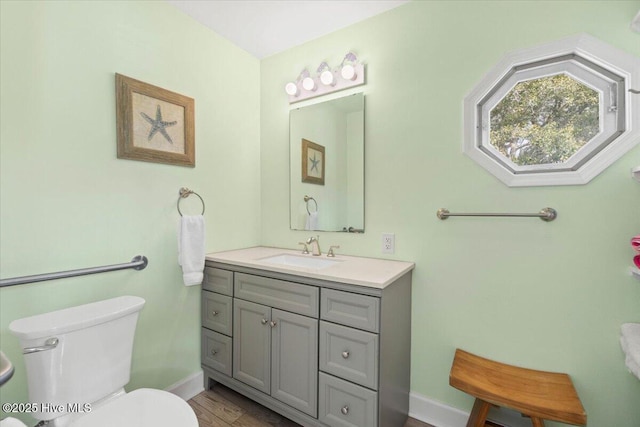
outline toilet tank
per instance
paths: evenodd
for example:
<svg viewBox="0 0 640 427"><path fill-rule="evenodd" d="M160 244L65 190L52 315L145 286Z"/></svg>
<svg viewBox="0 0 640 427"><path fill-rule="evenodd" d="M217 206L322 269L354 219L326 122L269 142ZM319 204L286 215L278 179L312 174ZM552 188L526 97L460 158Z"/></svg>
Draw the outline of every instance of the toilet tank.
<svg viewBox="0 0 640 427"><path fill-rule="evenodd" d="M23 349L43 346L49 338L58 338L58 345L53 349L24 354L28 385L29 402L43 404L43 412L31 414L37 419L46 420L56 418L69 411L69 404L93 403L119 390L129 382L134 335L139 312L145 303L144 299L134 296L123 296L16 320L10 323L9 330L17 336Z"/></svg>

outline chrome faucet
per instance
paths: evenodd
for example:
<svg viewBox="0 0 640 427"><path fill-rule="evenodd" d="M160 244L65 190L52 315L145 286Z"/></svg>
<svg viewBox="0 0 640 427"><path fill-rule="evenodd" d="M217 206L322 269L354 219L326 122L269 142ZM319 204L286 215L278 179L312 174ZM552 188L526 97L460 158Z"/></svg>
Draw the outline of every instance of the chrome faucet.
<svg viewBox="0 0 640 427"><path fill-rule="evenodd" d="M311 245L311 249L313 257L314 256L320 256L321 254L321 250L319 244L319 236L315 237L311 236L311 237L307 239L306 243Z"/></svg>

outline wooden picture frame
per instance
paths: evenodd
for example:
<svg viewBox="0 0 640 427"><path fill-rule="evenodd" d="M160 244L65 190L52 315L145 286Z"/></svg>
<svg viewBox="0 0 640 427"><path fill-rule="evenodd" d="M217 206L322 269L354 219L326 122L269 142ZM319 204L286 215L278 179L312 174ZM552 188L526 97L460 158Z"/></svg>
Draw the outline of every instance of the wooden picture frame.
<svg viewBox="0 0 640 427"><path fill-rule="evenodd" d="M116 113L117 135L117 158L184 166L195 167L194 116L194 99L116 73Z"/></svg>
<svg viewBox="0 0 640 427"><path fill-rule="evenodd" d="M324 185L325 179L325 147L302 138L302 155L301 159L302 167L302 182Z"/></svg>

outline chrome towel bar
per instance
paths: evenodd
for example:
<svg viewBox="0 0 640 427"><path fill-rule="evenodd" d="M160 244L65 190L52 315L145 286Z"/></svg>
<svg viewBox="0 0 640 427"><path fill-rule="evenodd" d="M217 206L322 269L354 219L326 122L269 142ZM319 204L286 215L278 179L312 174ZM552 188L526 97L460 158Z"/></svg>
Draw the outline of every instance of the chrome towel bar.
<svg viewBox="0 0 640 427"><path fill-rule="evenodd" d="M177 209L181 217L183 215L180 209L180 202L183 198L187 198L189 195L193 194L197 196L200 200L202 204L202 211L201 215L203 215L205 211L205 204L203 198L197 193L185 187L181 187L179 191L179 197L177 203Z"/></svg>
<svg viewBox="0 0 640 427"><path fill-rule="evenodd" d="M555 220L557 216L557 211L549 206L541 210L537 213L452 213L448 210L444 208L437 209L437 217L443 221L451 216L489 217L537 217L546 222L549 222Z"/></svg>
<svg viewBox="0 0 640 427"><path fill-rule="evenodd" d="M0 287L11 286L16 285L57 279L113 271L131 268L137 270L143 270L148 264L148 260L145 256L139 255L134 257L131 262L104 266L50 273L12 278L4 279L0 279Z"/></svg>

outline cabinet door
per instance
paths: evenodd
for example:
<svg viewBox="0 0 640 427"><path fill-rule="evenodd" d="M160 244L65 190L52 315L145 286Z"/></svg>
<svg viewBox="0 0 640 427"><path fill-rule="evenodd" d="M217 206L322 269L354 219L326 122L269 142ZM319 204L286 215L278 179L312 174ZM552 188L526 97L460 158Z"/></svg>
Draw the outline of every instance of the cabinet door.
<svg viewBox="0 0 640 427"><path fill-rule="evenodd" d="M271 329L269 324L271 308L244 300L234 299L233 344L233 377L267 394L270 392L270 353Z"/></svg>
<svg viewBox="0 0 640 427"><path fill-rule="evenodd" d="M318 339L318 320L300 315L279 310L272 308L272 320L270 324L272 332L272 372L271 396L313 417L317 417Z"/></svg>

